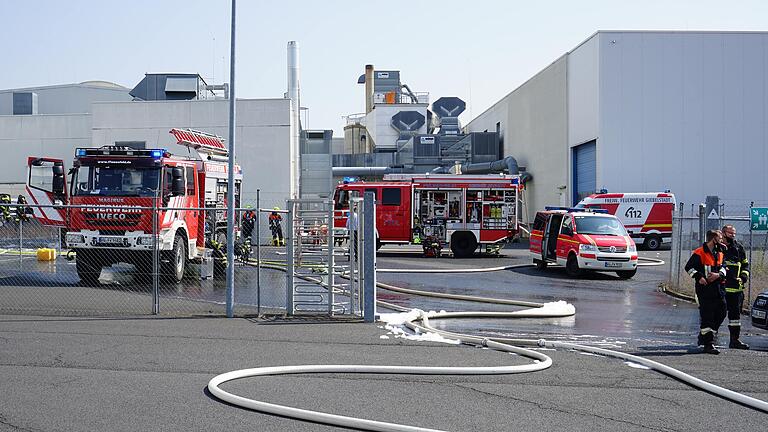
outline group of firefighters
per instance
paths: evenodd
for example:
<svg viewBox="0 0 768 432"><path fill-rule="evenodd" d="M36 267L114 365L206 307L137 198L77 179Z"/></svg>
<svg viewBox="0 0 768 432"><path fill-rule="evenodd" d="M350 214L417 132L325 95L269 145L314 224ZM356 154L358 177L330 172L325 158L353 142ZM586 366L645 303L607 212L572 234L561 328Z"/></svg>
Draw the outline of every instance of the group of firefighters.
<svg viewBox="0 0 768 432"><path fill-rule="evenodd" d="M750 347L739 339L741 327L740 317L744 299L744 288L750 276L749 269L749 262L743 247L736 239L736 229L731 225L726 225L720 230L709 230L706 234L705 243L694 251L684 268L694 280L696 296L700 312L700 331L698 337L698 345L704 347L703 352L710 354L720 354L715 345L717 333L726 316L728 317L728 327L730 335L729 348L746 350Z"/></svg>
<svg viewBox="0 0 768 432"><path fill-rule="evenodd" d="M279 212L281 208L277 207L274 207L268 218L269 226L272 236L272 246L285 246L285 242L282 230L282 217ZM242 213L241 226L244 241L252 242L252 237L255 226L257 215L256 211L251 208L251 206L246 206L247 210Z"/></svg>
<svg viewBox="0 0 768 432"><path fill-rule="evenodd" d="M15 222L24 221L28 221L31 213L31 209L25 206L27 201L24 195L18 195L15 208L15 215L11 214L12 206L9 204L13 204L11 196L5 193L0 193L0 223L5 223L15 221Z"/></svg>

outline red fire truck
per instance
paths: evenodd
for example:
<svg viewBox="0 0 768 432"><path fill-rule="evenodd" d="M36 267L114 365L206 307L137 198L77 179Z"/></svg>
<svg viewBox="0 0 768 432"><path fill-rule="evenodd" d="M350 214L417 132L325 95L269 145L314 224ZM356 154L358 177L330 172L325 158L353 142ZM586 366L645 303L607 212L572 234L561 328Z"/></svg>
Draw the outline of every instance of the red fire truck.
<svg viewBox="0 0 768 432"><path fill-rule="evenodd" d="M435 243L449 245L455 257L470 257L480 245L497 246L518 234L518 202L520 186L519 176L499 174L487 175L461 175L439 174L429 175L389 174L380 182L356 182L337 185L334 197L336 230L345 228L350 199L356 197L362 197L365 192L374 192L376 201L376 215L377 247L384 243L415 244Z"/></svg>
<svg viewBox="0 0 768 432"><path fill-rule="evenodd" d="M74 160L74 166L69 172L69 183L62 159L29 156L27 192L34 204L56 206L61 204L81 207L34 207L34 215L42 224L67 228L66 241L68 247L76 252L77 274L84 283L96 283L103 267L124 261L144 269L151 268L153 246L160 250L160 271L165 278L178 282L183 278L187 262L201 257L207 241L226 241L226 207L228 153L222 139L214 135L192 130L173 129L169 132L174 135L178 143L190 149L189 155L174 155L165 149L137 149L126 147L106 146L98 148L77 148ZM237 207L242 176L240 168L236 167L235 194ZM184 208L203 208L207 210L184 210ZM160 209L153 218L155 207Z"/></svg>

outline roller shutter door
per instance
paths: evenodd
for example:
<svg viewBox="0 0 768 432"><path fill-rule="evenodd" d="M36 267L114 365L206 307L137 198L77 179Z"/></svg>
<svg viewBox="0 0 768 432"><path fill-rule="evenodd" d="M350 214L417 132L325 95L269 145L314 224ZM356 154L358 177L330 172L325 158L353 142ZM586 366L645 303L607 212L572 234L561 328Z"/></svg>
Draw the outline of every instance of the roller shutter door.
<svg viewBox="0 0 768 432"><path fill-rule="evenodd" d="M575 147L572 150L573 194L573 205L577 204L580 200L596 191L596 143L594 140Z"/></svg>

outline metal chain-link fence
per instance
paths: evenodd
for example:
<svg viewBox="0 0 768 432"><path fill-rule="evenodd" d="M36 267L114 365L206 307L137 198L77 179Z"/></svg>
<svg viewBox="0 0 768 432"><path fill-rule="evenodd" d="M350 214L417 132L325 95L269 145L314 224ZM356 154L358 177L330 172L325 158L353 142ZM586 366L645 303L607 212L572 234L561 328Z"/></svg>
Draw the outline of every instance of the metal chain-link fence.
<svg viewBox="0 0 768 432"><path fill-rule="evenodd" d="M668 280L668 287L679 293L693 297L695 293L694 284L684 268L693 250L699 247L704 241L704 233L710 229L720 229L726 225L732 225L736 231L736 239L744 248L750 263L750 279L745 289L745 298L744 307L749 308L758 294L768 288L768 235L764 232L751 232L750 227L750 218L747 210L742 213L742 208L731 214L727 214L728 208L721 206L716 218L707 213L702 206L691 205L687 207L681 202L673 216L673 227L671 247L670 270Z"/></svg>
<svg viewBox="0 0 768 432"><path fill-rule="evenodd" d="M208 220L225 220L226 209L220 208L172 207L161 208L114 206L45 206L28 204L23 212L5 211L0 212L0 312L63 316L70 315L102 316L159 314L165 316L226 315L226 227ZM285 272L280 269L286 263L285 246L273 243L267 213L256 213L255 220L247 221L251 208L237 208L234 311L239 316L285 312L286 286ZM263 260L277 265L257 269L254 247L260 243ZM44 225L41 220L49 223L59 215L60 226ZM201 217L206 212L219 212L219 218ZM16 210L9 205L0 204L0 209ZM250 225L250 237L244 236Z"/></svg>

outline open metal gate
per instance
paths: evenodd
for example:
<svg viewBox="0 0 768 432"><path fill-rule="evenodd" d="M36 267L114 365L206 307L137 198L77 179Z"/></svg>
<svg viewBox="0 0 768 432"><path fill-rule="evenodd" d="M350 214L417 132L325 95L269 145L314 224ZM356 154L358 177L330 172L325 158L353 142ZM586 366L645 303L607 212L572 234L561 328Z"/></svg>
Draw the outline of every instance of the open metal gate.
<svg viewBox="0 0 768 432"><path fill-rule="evenodd" d="M301 199L288 201L286 231L286 312L291 315L363 316L363 291L365 270L362 255L364 237L361 223L357 222L364 218L362 199L358 199L351 207L347 235L334 235L334 209L332 200Z"/></svg>

